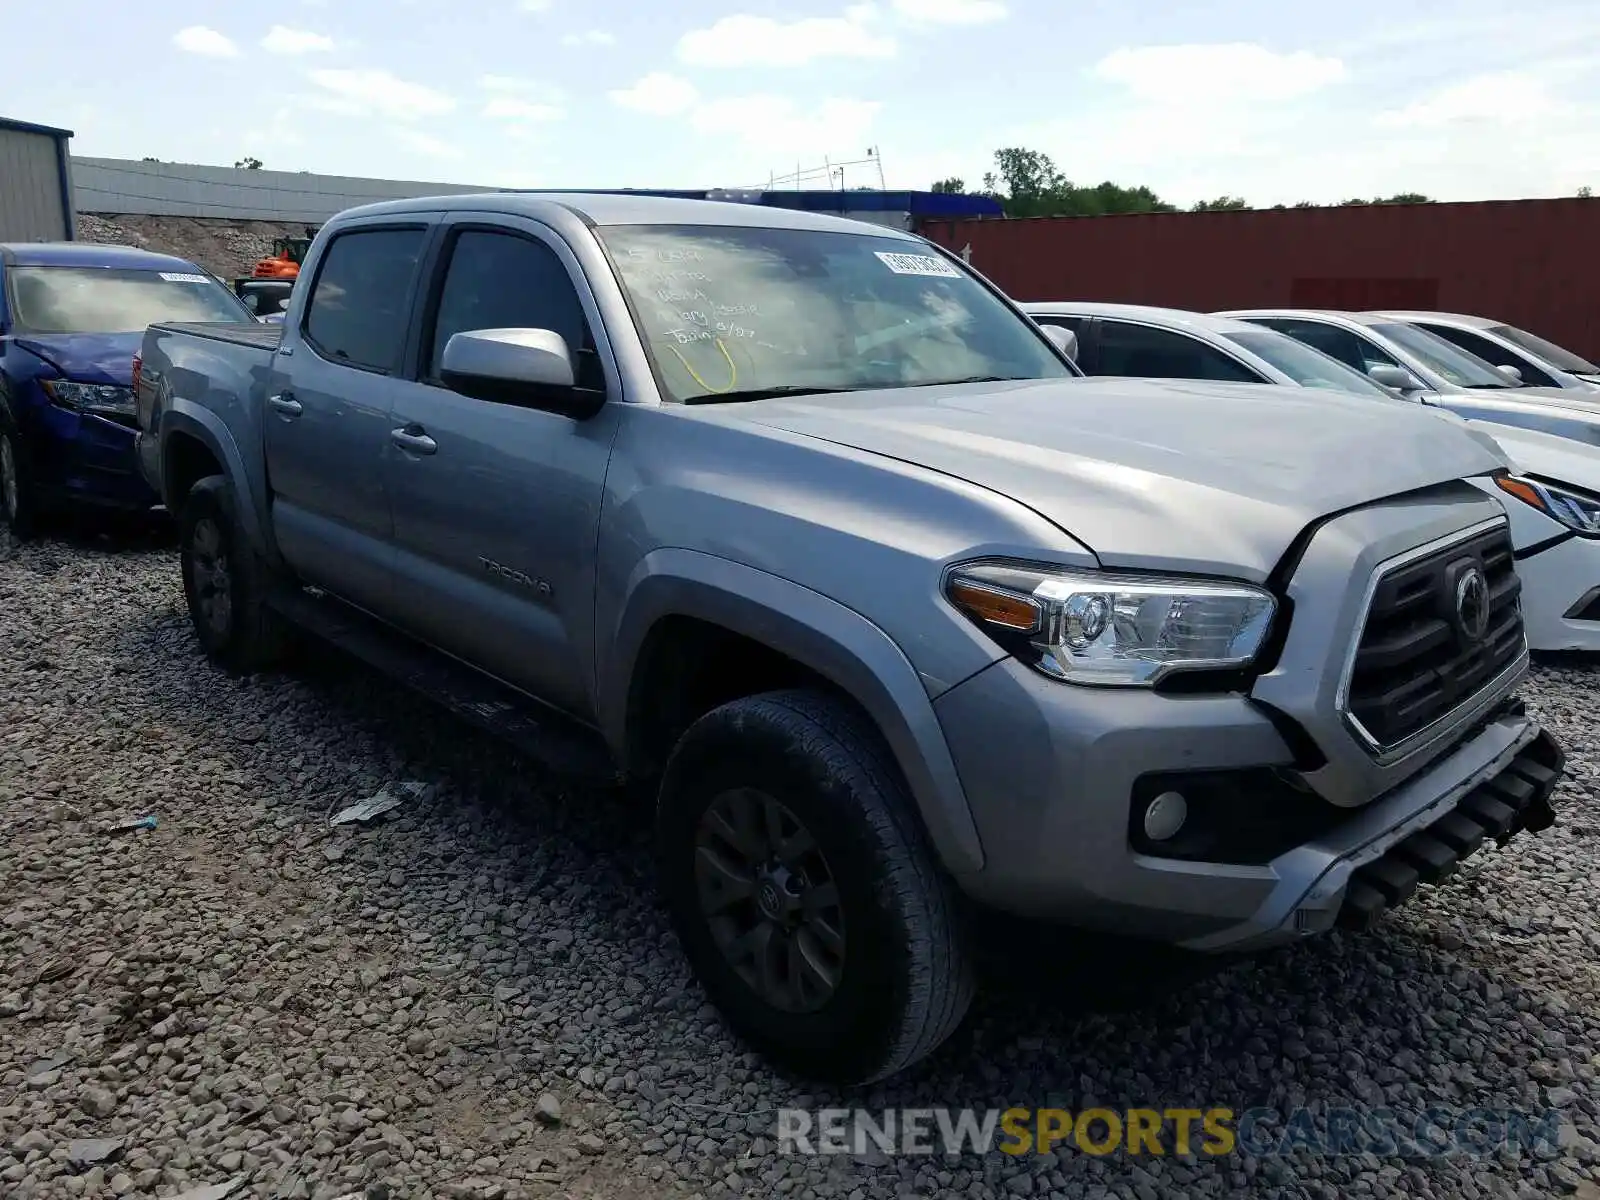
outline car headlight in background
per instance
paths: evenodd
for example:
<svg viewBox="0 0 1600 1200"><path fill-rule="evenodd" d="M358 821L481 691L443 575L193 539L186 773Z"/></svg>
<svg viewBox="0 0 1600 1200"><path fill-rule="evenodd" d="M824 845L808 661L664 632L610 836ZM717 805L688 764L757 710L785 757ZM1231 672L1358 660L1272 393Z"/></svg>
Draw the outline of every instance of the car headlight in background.
<svg viewBox="0 0 1600 1200"><path fill-rule="evenodd" d="M129 387L54 380L40 381L51 401L62 407L78 411L104 415L135 416L134 392Z"/></svg>
<svg viewBox="0 0 1600 1200"><path fill-rule="evenodd" d="M1019 564L987 562L958 566L947 575L946 594L952 603L1008 648L1018 652L1043 673L1068 682L1109 686L1151 686L1176 672L1232 670L1248 666L1259 653L1276 613L1276 601L1269 592L1246 584L1111 574L1088 570L1055 569Z"/></svg>
<svg viewBox="0 0 1600 1200"><path fill-rule="evenodd" d="M1565 526L1579 533L1600 536L1600 497L1537 478L1517 475L1496 476L1496 482L1502 491L1539 510Z"/></svg>

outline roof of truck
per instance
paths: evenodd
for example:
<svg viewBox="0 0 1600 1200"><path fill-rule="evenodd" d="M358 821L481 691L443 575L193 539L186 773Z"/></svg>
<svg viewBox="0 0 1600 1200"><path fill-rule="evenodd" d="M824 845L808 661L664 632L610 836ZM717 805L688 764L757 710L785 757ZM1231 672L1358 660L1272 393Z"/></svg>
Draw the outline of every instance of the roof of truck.
<svg viewBox="0 0 1600 1200"><path fill-rule="evenodd" d="M0 261L13 266L71 266L112 269L165 270L192 273L198 270L192 262L173 256L155 253L128 246L75 242L39 242L35 243L0 243Z"/></svg>
<svg viewBox="0 0 1600 1200"><path fill-rule="evenodd" d="M554 207L564 208L592 225L680 225L743 226L860 233L865 229L879 235L920 243L922 239L888 226L880 226L829 215L765 205L645 195L584 193L496 193L490 192L414 198L381 202L344 211L335 220L384 215L462 210L524 216L537 219Z"/></svg>

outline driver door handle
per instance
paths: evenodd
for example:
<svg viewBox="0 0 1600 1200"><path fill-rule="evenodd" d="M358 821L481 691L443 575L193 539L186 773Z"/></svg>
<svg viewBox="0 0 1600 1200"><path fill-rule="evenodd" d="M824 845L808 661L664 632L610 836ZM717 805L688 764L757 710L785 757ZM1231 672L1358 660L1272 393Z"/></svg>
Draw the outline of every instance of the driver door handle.
<svg viewBox="0 0 1600 1200"><path fill-rule="evenodd" d="M298 417L303 411L303 406L289 391L269 397L268 404L276 412L286 417Z"/></svg>
<svg viewBox="0 0 1600 1200"><path fill-rule="evenodd" d="M414 423L391 430L391 441L403 450L413 454L430 455L437 451L437 443L425 431L421 425Z"/></svg>

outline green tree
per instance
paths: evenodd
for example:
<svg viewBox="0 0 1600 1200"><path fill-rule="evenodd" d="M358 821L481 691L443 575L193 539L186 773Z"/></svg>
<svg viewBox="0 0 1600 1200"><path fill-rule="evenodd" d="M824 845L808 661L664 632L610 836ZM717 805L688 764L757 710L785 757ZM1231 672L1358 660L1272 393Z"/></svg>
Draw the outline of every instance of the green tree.
<svg viewBox="0 0 1600 1200"><path fill-rule="evenodd" d="M1589 185L1583 185L1578 188L1576 194L1577 198L1592 198L1593 194L1592 189Z"/></svg>
<svg viewBox="0 0 1600 1200"><path fill-rule="evenodd" d="M263 166L262 161L255 157L247 156L234 164L235 168L254 170L259 170Z"/></svg>
<svg viewBox="0 0 1600 1200"><path fill-rule="evenodd" d="M966 190L964 178L959 177L950 177L933 182L930 190L934 193L947 194L964 194Z"/></svg>
<svg viewBox="0 0 1600 1200"><path fill-rule="evenodd" d="M1420 193L1406 192L1387 197L1375 198L1371 203L1380 204L1423 204L1434 203L1432 198Z"/></svg>
<svg viewBox="0 0 1600 1200"><path fill-rule="evenodd" d="M1018 217L1067 215L1094 215L1177 210L1146 187L1125 187L1108 180L1088 187L1076 185L1062 174L1048 155L1021 147L1010 147L995 151L996 170L984 174L984 191L1000 199L1007 216Z"/></svg>
<svg viewBox="0 0 1600 1200"><path fill-rule="evenodd" d="M1197 201L1190 210L1196 212L1217 211L1238 211L1250 208L1248 202L1241 197L1225 195L1212 200Z"/></svg>

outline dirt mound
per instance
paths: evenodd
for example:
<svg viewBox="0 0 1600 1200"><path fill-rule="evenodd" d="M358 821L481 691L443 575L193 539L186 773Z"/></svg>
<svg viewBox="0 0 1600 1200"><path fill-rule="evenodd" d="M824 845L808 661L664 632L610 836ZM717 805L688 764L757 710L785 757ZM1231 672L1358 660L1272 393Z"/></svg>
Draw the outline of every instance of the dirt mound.
<svg viewBox="0 0 1600 1200"><path fill-rule="evenodd" d="M227 280L249 274L256 260L270 254L274 238L304 235L305 223L252 220L199 218L134 214L109 215L77 214L78 239L90 243L128 245L152 251L176 255L199 265Z"/></svg>

